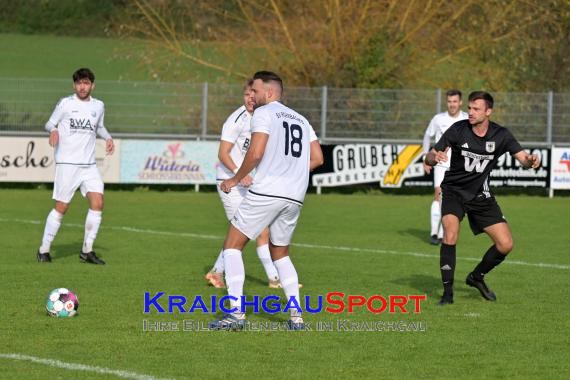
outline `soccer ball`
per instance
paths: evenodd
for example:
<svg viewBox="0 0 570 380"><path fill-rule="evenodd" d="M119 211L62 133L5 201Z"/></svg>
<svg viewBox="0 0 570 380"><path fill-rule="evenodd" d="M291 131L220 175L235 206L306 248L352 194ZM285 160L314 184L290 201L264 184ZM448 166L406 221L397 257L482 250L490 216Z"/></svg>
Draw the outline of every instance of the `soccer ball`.
<svg viewBox="0 0 570 380"><path fill-rule="evenodd" d="M50 292L46 301L46 308L48 315L55 317L72 317L76 315L79 306L79 302L77 296L71 291L65 288L56 288Z"/></svg>

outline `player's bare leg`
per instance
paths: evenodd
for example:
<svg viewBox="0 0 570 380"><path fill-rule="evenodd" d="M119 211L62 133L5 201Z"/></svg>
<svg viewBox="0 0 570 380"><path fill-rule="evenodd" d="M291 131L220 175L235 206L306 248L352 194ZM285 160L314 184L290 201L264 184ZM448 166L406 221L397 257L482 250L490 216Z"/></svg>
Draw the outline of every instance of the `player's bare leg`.
<svg viewBox="0 0 570 380"><path fill-rule="evenodd" d="M430 215L431 217L431 224L430 243L433 245L438 245L442 242L443 227L441 217L441 187L434 187L434 198L432 202Z"/></svg>
<svg viewBox="0 0 570 380"><path fill-rule="evenodd" d="M454 274L456 262L456 244L459 236L460 222L457 216L452 214L448 214L442 217L442 221L444 232L443 239L440 250L440 268L441 276L444 292L439 304L440 305L453 304L453 290Z"/></svg>
<svg viewBox="0 0 570 380"><path fill-rule="evenodd" d="M41 245L37 253L37 258L38 262L51 262L51 257L49 252L53 241L61 225L62 218L69 208L69 204L64 202L56 201L54 209L51 210L47 217L43 235Z"/></svg>
<svg viewBox="0 0 570 380"><path fill-rule="evenodd" d="M298 277L296 270L289 256L289 246L276 246L270 242L269 246L274 264L278 271L282 287L288 300L295 299L299 308L301 307ZM291 318L288 323L291 329L304 329L304 323L301 312L295 308L291 308Z"/></svg>
<svg viewBox="0 0 570 380"><path fill-rule="evenodd" d="M480 262L468 276L466 280L467 284L478 289L484 298L491 301L496 301L496 294L490 290L484 280L485 275L502 262L508 253L512 250L514 245L511 231L507 223L501 222L484 228L485 233L487 233L494 243L487 251Z"/></svg>
<svg viewBox="0 0 570 380"><path fill-rule="evenodd" d="M104 205L103 194L96 192L88 192L86 196L89 202L89 208L85 222L85 229L84 240L81 252L80 253L80 258L81 262L95 264L104 265L106 262L98 257L93 249L93 245L97 235L102 219L102 213Z"/></svg>

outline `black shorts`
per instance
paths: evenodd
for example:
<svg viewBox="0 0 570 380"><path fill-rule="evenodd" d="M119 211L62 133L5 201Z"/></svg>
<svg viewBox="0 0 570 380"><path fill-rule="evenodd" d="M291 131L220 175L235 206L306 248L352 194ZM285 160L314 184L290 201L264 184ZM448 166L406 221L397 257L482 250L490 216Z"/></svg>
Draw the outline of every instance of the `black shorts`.
<svg viewBox="0 0 570 380"><path fill-rule="evenodd" d="M487 227L499 223L507 223L501 210L494 197L485 198L482 194L469 201L464 201L461 196L451 193L446 193L445 190L442 194L442 217L448 214L452 214L458 217L461 222L466 212L467 213L470 226L474 235L480 234Z"/></svg>

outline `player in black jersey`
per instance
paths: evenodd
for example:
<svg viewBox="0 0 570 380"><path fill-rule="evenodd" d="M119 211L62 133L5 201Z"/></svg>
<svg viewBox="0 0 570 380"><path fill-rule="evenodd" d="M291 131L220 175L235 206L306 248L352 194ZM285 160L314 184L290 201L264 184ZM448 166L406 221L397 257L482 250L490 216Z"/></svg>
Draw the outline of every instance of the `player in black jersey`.
<svg viewBox="0 0 570 380"><path fill-rule="evenodd" d="M496 164L499 157L508 151L526 168L537 168L540 164L539 158L526 152L512 135L509 130L489 120L492 113L494 100L488 92L477 91L469 94L468 119L457 122L445 132L433 149L426 155L425 163L431 166L443 161L447 161L447 150L452 149L450 170L446 172L442 185L442 220L444 235L440 251L440 266L444 292L439 305L453 304L453 284L456 259L456 244L461 220L467 213L470 226L475 235L484 232L495 242L487 251L481 261L467 277L466 281L467 285L477 288L485 299L495 302L496 296L487 286L484 281L484 276L496 266L500 264L513 247L513 240L511 232L497 203L489 188L489 174Z"/></svg>

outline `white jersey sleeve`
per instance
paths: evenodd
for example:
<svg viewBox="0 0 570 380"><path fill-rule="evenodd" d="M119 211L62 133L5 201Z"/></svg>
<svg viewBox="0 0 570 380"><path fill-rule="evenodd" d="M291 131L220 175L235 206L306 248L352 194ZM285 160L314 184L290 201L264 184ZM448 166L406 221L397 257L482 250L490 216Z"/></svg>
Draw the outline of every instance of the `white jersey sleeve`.
<svg viewBox="0 0 570 380"><path fill-rule="evenodd" d="M239 128L239 118L246 112L247 112L244 106L241 106L228 117L224 123L222 129L221 137L220 139L227 142L236 143L241 133L241 128Z"/></svg>
<svg viewBox="0 0 570 380"><path fill-rule="evenodd" d="M63 98L58 101L58 102L53 112L45 126L46 131L50 132L50 133L55 129L62 119L64 114L64 104L63 104L66 100L68 98Z"/></svg>
<svg viewBox="0 0 570 380"><path fill-rule="evenodd" d="M99 121L97 125L97 135L106 141L112 138L108 131L107 130L104 125L104 120L105 112L104 105L103 107Z"/></svg>
<svg viewBox="0 0 570 380"><path fill-rule="evenodd" d="M271 130L271 117L269 113L268 109L260 108L254 115L252 119L251 128L251 132L253 133L262 132L260 133L270 134Z"/></svg>
<svg viewBox="0 0 570 380"><path fill-rule="evenodd" d="M424 154L429 152L431 144L431 139L436 133L435 129L436 129L435 123L436 117L434 116L431 120L428 126L424 135L423 142L423 150Z"/></svg>
<svg viewBox="0 0 570 380"><path fill-rule="evenodd" d="M250 128L251 116L247 111L245 106L241 106L230 115L224 123L221 135L220 140L232 143L233 146L230 152L230 156L235 165L239 168L243 162L244 157L248 150L251 138L251 130ZM224 180L232 177L234 173L223 165L223 163L219 162L217 168L216 178L219 180Z"/></svg>
<svg viewBox="0 0 570 380"><path fill-rule="evenodd" d="M316 133L311 125L309 125L310 129L310 133L309 140L311 143L318 140Z"/></svg>

